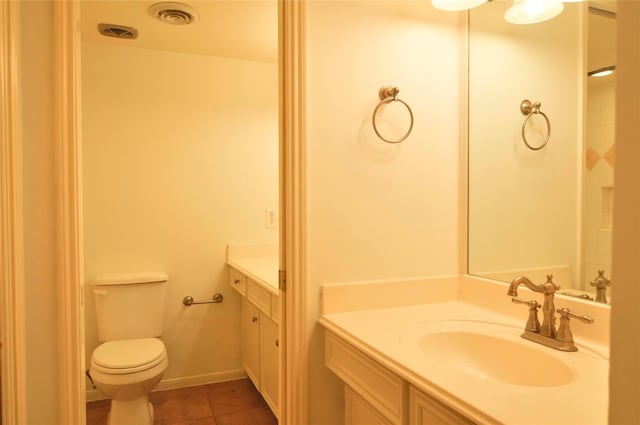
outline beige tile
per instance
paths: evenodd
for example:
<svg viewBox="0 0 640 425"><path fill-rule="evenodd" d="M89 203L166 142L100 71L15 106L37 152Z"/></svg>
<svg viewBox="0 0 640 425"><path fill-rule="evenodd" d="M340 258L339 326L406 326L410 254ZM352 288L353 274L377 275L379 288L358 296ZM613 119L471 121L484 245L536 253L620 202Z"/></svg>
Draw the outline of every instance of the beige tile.
<svg viewBox="0 0 640 425"><path fill-rule="evenodd" d="M106 425L109 411L110 407L110 400L98 400L100 401L88 402L86 406L86 421L87 425Z"/></svg>
<svg viewBox="0 0 640 425"><path fill-rule="evenodd" d="M604 155L603 157L608 164L613 168L615 168L615 154L616 150L615 149L615 145L613 145Z"/></svg>
<svg viewBox="0 0 640 425"><path fill-rule="evenodd" d="M222 424L277 425L277 421L262 397L253 385L251 381L246 379L171 390L154 392L150 394L150 400L154 406L154 425L218 425ZM106 425L110 404L109 400L94 401L86 404L87 425Z"/></svg>
<svg viewBox="0 0 640 425"><path fill-rule="evenodd" d="M262 397L253 385L249 379L239 381L234 381L231 383L212 384L207 388L209 401L214 417L227 415L240 412L244 410L266 407L266 403Z"/></svg>
<svg viewBox="0 0 640 425"><path fill-rule="evenodd" d="M192 420L183 421L175 422L160 422L160 425L218 425L213 417L206 417L208 418L203 418Z"/></svg>
<svg viewBox="0 0 640 425"><path fill-rule="evenodd" d="M202 395L206 393L204 386L193 386L191 387L187 387L170 390L158 391L152 392L149 396L149 400L153 403L173 398L182 397Z"/></svg>
<svg viewBox="0 0 640 425"><path fill-rule="evenodd" d="M168 398L159 402L154 403L156 418L164 425L169 425L175 423L210 417L213 416L209 404L208 400L206 395L181 395L174 398Z"/></svg>
<svg viewBox="0 0 640 425"><path fill-rule="evenodd" d="M221 416L215 416L217 425L278 425L278 421L268 407L262 407L264 408L259 408Z"/></svg>
<svg viewBox="0 0 640 425"><path fill-rule="evenodd" d="M586 152L585 164L588 170L591 170L597 163L600 158L600 156L594 149L590 148L588 148Z"/></svg>

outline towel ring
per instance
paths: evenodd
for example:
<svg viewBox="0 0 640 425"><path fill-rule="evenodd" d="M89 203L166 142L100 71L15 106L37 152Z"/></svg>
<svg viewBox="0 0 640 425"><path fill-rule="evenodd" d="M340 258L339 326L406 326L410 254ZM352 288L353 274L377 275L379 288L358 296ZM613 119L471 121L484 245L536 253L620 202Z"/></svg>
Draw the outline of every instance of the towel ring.
<svg viewBox="0 0 640 425"><path fill-rule="evenodd" d="M381 100L374 110L372 117L372 122L374 130L377 136L385 142L394 144L404 141L410 134L412 130L414 122L413 112L408 104L397 97L399 91L398 87L384 86L379 89L379 97ZM376 116L380 107L384 105L396 101L402 103L408 110L410 117L410 125L408 130L400 139L392 140L387 139L380 134L376 124Z"/></svg>
<svg viewBox="0 0 640 425"><path fill-rule="evenodd" d="M548 142L550 138L551 132L551 125L549 120L546 114L540 110L541 104L540 102L533 103L525 99L520 103L520 109L523 115L527 115L523 123L521 132L523 140L526 146L530 149L536 151L542 149ZM525 130L528 123L531 117L536 114L540 114L545 120L547 125L547 133L544 142L540 146L536 147L531 146L528 141L526 137Z"/></svg>

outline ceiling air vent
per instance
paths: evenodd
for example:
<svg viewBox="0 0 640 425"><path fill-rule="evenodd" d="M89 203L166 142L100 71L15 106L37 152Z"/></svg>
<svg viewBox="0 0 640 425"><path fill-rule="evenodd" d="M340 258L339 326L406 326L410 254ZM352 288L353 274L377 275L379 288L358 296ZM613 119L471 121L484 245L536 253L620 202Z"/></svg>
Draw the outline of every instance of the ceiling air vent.
<svg viewBox="0 0 640 425"><path fill-rule="evenodd" d="M149 14L160 21L168 24L177 25L187 25L193 23L198 20L198 14L194 8L186 4L171 2L163 2L151 5L148 9Z"/></svg>
<svg viewBox="0 0 640 425"><path fill-rule="evenodd" d="M110 37L125 39L136 39L138 36L138 32L136 28L118 25L101 23L98 26L98 30L102 35Z"/></svg>

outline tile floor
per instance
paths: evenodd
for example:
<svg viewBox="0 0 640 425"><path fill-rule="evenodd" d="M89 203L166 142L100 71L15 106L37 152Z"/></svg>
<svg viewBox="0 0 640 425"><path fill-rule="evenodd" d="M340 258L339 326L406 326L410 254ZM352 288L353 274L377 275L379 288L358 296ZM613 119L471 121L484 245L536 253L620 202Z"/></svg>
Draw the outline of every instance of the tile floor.
<svg viewBox="0 0 640 425"><path fill-rule="evenodd" d="M255 388L250 380L246 379L172 390L152 392L149 399L154 404L155 418L154 425L277 425L277 420L264 400ZM109 406L109 400L102 400L86 403L87 425L106 425Z"/></svg>

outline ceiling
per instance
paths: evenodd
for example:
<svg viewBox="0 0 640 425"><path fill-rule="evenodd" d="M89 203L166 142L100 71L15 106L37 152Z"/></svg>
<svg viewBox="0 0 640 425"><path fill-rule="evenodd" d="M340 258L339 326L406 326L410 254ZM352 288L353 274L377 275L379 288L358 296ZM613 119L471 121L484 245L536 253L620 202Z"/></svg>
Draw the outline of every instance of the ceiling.
<svg viewBox="0 0 640 425"><path fill-rule="evenodd" d="M197 21L189 25L171 25L155 19L146 11L156 1L132 0L82 0L80 4L82 41L170 51L259 61L276 62L278 47L278 21L277 0L191 0L182 2L195 8L199 16ZM120 39L101 35L96 28L99 23L120 25L137 28L139 34L137 39Z"/></svg>

